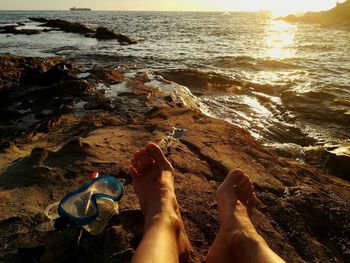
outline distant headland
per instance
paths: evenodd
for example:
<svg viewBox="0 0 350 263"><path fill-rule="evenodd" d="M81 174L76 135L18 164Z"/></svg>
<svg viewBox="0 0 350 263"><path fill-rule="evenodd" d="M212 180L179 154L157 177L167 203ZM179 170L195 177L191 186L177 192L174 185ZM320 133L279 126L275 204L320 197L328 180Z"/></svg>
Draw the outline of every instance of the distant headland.
<svg viewBox="0 0 350 263"><path fill-rule="evenodd" d="M91 11L91 9L89 8L79 8L73 7L69 9L71 10L69 11Z"/></svg>
<svg viewBox="0 0 350 263"><path fill-rule="evenodd" d="M325 26L337 26L346 27L350 28L350 0L348 0L343 3L339 3L333 8L327 11L317 12L309 12L302 16L288 15L290 16L276 18L285 21L295 23L293 22L316 23Z"/></svg>

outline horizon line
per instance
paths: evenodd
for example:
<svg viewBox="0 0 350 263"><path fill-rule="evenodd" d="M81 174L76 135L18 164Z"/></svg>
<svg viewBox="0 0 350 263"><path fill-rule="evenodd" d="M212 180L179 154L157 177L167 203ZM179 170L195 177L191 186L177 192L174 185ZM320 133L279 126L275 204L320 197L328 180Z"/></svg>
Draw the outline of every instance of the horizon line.
<svg viewBox="0 0 350 263"><path fill-rule="evenodd" d="M85 12L96 12L94 11L101 12L109 12L107 11L114 12L120 11L129 12L248 12L252 13L257 12L273 12L270 10L133 10L123 9L115 10L93 9L95 10L90 10ZM70 11L72 10L66 9L0 9L0 11ZM75 12L79 12L81 11L77 11Z"/></svg>

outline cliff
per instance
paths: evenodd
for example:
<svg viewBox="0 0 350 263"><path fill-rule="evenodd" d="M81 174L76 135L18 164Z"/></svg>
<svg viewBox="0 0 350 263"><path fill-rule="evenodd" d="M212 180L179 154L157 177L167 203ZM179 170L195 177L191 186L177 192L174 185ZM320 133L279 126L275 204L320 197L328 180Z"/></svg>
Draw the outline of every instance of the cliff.
<svg viewBox="0 0 350 263"><path fill-rule="evenodd" d="M350 0L348 0L343 3L339 3L333 8L327 11L317 12L309 12L304 15L299 17L294 15L290 15L286 17L277 18L289 22L297 22L312 23L316 23L325 26L337 26L350 28Z"/></svg>

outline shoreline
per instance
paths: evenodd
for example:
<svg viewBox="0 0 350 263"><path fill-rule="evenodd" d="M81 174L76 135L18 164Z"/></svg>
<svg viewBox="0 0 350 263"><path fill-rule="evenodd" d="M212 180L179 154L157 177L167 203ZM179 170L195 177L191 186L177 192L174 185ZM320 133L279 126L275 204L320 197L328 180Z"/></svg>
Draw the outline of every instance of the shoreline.
<svg viewBox="0 0 350 263"><path fill-rule="evenodd" d="M2 52L7 51L24 55L39 56L44 53L66 56L79 65L90 67L111 67L118 65L152 69L156 72L173 70L172 75L187 78L186 74L193 74L194 78L207 84L204 91L194 86L190 89L205 103L214 108L213 112L215 116L250 130L255 137L273 145L279 144L276 151L280 152L282 144L289 143L289 148L300 149L296 152L285 153L307 162L310 158L313 164L321 165L327 162L327 158L336 147L344 146L349 137L349 124L347 87L350 79L346 77L346 68L339 65L349 62L338 57L340 63L328 63L322 54L347 47L340 45L324 45L317 41L305 44L301 42L295 43L297 51L306 52L296 57L284 59L259 57L253 48L249 54L235 54L226 56L231 48L220 52L215 52L207 59L203 59L208 55L203 51L204 45L198 46L197 41L213 34L217 37L217 32L205 32L198 38L193 38L194 44L175 44L177 36L162 39L162 28L155 23L157 30L156 37L150 37L151 31L135 30L123 27L122 31L134 36L139 43L132 47L118 45L112 40L98 41L93 38L84 38L83 34L62 33L54 30L34 36L10 36L3 39ZM321 68L315 67L313 62L302 58L320 52L318 58ZM122 28L124 19L133 19L133 14L128 17L121 17L117 24L109 27L117 32ZM19 29L43 29L26 22L26 26ZM85 24L94 28L98 26L96 17L91 19L91 24ZM340 171L333 174L346 178L349 173ZM272 30L277 25L268 25L260 30ZM65 15L47 15L48 17L65 19ZM212 45L205 41L214 51L220 40ZM76 22L83 21L77 16L68 21ZM28 48L17 45L23 41L28 43ZM214 20L223 20L219 14L213 17ZM143 25L137 20L132 23L138 27ZM216 83L210 79L217 72ZM50 44L41 41L40 38L46 38ZM169 43L174 43L174 48L168 49ZM165 15L161 19L166 22L169 16ZM261 19L261 23L267 23L266 19ZM106 15L109 21L113 15ZM311 151L307 146L315 146ZM187 51L180 51L184 46ZM28 14L28 16L35 16L38 14ZM318 38L322 36L325 32L321 32ZM323 159L317 160L321 154ZM193 16L194 20L201 17ZM229 40L226 44L233 44ZM188 16L190 22L192 16ZM189 55L194 54L192 59Z"/></svg>
<svg viewBox="0 0 350 263"><path fill-rule="evenodd" d="M349 173L350 169L348 164L350 159L349 148L350 147L347 141L340 142L335 144L329 144L319 145L316 140L300 131L295 130L294 132L277 134L276 140L262 136L260 139L255 136L251 133L259 142L279 156L296 160L304 163L313 165L329 174L350 181ZM207 75L203 72L189 69L182 69L178 70L161 70L149 71L157 76L165 78L165 79L186 87L198 98L193 98L196 104L201 104L203 109L202 113L220 120L225 120L207 107L211 107L201 102L200 97L206 94L210 94L210 90L214 91L216 85L220 86L216 92L221 93L227 88L229 93L232 86L241 88L237 88L238 95L242 89L247 89L264 90L269 94L268 89L272 90L272 86L268 85L264 85L256 83L244 82L212 72ZM56 55L39 57L42 59L48 59L57 57ZM234 122L227 120L229 123L245 128ZM289 136L289 142L283 141L283 138ZM81 25L85 31L85 25ZM136 71L142 69L136 67ZM60 59L66 60L64 56ZM82 64L78 67L84 67ZM111 65L109 69L114 68ZM126 67L124 70L128 70Z"/></svg>
<svg viewBox="0 0 350 263"><path fill-rule="evenodd" d="M187 133L171 147L169 157L177 174L176 189L185 222L194 251L190 262L202 262L218 227L218 215L213 205L216 187L232 168L241 168L251 176L260 202L253 223L272 249L288 262L299 262L316 260L324 262L333 260L346 262L350 258L349 243L350 230L348 201L350 197L349 182L326 174L312 166L277 156L263 146L244 130L227 122L209 117L201 113L188 88L146 72L133 73L107 69L84 69L60 58L27 58L11 55L0 55L2 63L1 87L8 87L5 91L0 88L2 108L2 127L17 119L34 122L27 127L19 127L24 122L17 122L17 126L0 131L1 137L0 214L0 229L4 229L0 237L8 246L0 248L0 256L9 263L18 261L16 250L20 247L43 243L48 249L42 260L48 262L55 259L62 262L71 258L70 243L74 242L76 228L68 231L40 233L34 227L44 221L43 211L48 204L58 201L66 193L76 188L86 181L92 171L107 173L123 181L126 192L120 204L120 216L114 216L104 232L99 236L87 236L82 239L80 259L93 259L97 262L107 262L119 259L126 263L131 258L141 234L142 218L127 170L128 163L134 151L150 141L159 142L171 133L174 127L187 129ZM3 140L6 132L10 140Z"/></svg>

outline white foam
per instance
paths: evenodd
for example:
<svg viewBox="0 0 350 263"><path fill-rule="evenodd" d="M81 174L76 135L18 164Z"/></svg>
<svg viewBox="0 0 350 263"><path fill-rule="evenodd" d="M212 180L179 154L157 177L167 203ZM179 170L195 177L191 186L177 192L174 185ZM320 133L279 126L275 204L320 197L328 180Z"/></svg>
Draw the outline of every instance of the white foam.
<svg viewBox="0 0 350 263"><path fill-rule="evenodd" d="M91 73L87 72L83 72L85 73L81 73L77 75L77 79L78 78L80 79L85 78L91 75Z"/></svg>
<svg viewBox="0 0 350 263"><path fill-rule="evenodd" d="M118 97L119 94L125 92L130 92L132 91L130 87L128 85L127 81L125 81L121 83L108 86L106 85L101 83L97 85L96 89L98 90L102 90L104 91L106 96L111 98L115 98Z"/></svg>
<svg viewBox="0 0 350 263"><path fill-rule="evenodd" d="M133 92L133 88L128 83L129 81L134 79L139 76L147 76L148 81L144 83L145 86L156 89L166 94L170 95L175 103L180 104L186 107L200 110L203 114L210 115L210 111L206 105L200 102L198 98L194 95L191 92L187 87L183 86L171 81L166 80L162 76L154 74L151 70L140 70L138 71L131 71L124 74L124 80L122 83L111 85L109 86L101 83L97 85L96 89L104 91L106 96L112 98L118 97L121 93L128 92Z"/></svg>
<svg viewBox="0 0 350 263"><path fill-rule="evenodd" d="M80 101L79 102L75 104L75 113L79 115L84 114L85 114L86 110L85 111L84 107L88 102L82 100Z"/></svg>

